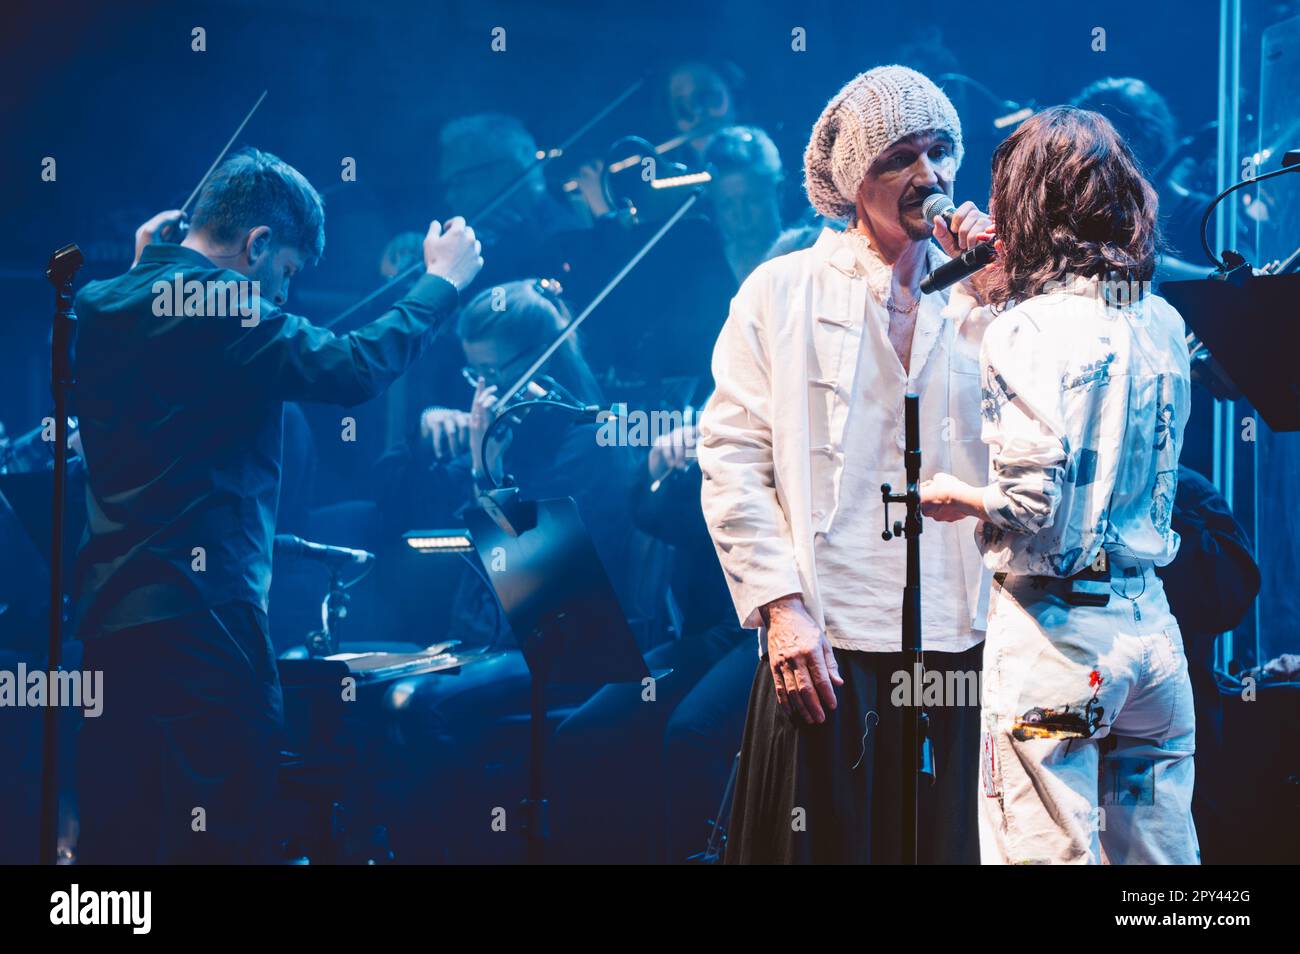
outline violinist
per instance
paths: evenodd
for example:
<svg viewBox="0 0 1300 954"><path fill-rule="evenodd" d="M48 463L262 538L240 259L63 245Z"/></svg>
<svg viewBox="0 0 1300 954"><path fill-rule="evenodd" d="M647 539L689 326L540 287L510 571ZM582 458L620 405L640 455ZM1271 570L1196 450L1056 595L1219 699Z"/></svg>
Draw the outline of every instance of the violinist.
<svg viewBox="0 0 1300 954"><path fill-rule="evenodd" d="M466 361L461 374L473 392L473 412L444 408L428 408L407 441L386 453L376 468L387 537L415 527L456 526L461 508L475 505L475 492L508 474L524 500L572 497L604 568L625 607L630 605L633 527L631 497L634 463L629 448L599 444L597 423L561 408L496 409L497 400L535 361L572 318L553 281L515 281L481 292L462 309L455 326ZM465 668L453 679L437 676L411 680L403 708L416 714L407 740L429 739L435 752L420 751L420 761L437 767L438 784L421 802L420 819L451 817L463 800L475 798L475 766L483 764L482 729L527 698L529 674L522 654L512 647ZM446 625L445 636L465 646L503 648L511 646L498 604L477 574L465 570L453 585L445 617L439 598L447 571L423 561L405 562L406 588L419 588L421 605L405 624L423 640L441 638L435 627ZM570 336L538 371L533 381L581 405L601 404L602 395L577 342ZM484 453L478 451L490 426L493 432Z"/></svg>
<svg viewBox="0 0 1300 954"><path fill-rule="evenodd" d="M562 254L572 243L572 235L588 227L581 214L549 193L542 169L532 169L522 186L488 215L473 220L490 260L474 290L536 274L559 274ZM485 113L453 119L442 127L439 138L438 186L449 208L466 210L471 215L484 208L536 164L539 144L519 119L505 114Z"/></svg>
<svg viewBox="0 0 1300 954"><path fill-rule="evenodd" d="M707 153L716 131L738 122L740 94L744 85L744 74L735 64L725 61L707 62L694 60L673 63L659 73L653 89L654 126L657 131L655 146L658 155L693 170L703 167L708 160ZM605 159L595 157L581 165L575 178L565 185L566 193L582 198L581 204L595 220L614 212L602 183L607 167ZM634 155L615 165L625 168L623 174L635 176L640 174L640 157Z"/></svg>
<svg viewBox="0 0 1300 954"><path fill-rule="evenodd" d="M707 194L712 218L722 239L724 253L738 285L765 258L782 233L781 207L784 172L778 150L766 132L754 126L732 126L721 130L712 138L707 157L714 174Z"/></svg>
<svg viewBox="0 0 1300 954"><path fill-rule="evenodd" d="M517 117L500 113L479 113L451 119L440 128L437 141L436 190L443 198L443 206L470 216L488 264L475 280L472 292L535 275L569 275L573 267L586 271L589 222L584 212L550 194L542 169L535 168L539 147L536 138ZM460 355L453 342L446 347L432 349L400 384L396 412L403 421L414 409L436 405L467 407L458 369ZM379 272L389 279L419 259L420 235L410 231L397 234L383 250ZM525 181L503 202L486 215L477 215L526 173ZM591 268L594 277L605 275L604 266ZM570 292L577 290L566 276Z"/></svg>
<svg viewBox="0 0 1300 954"><path fill-rule="evenodd" d="M514 281L481 292L459 314L456 329L466 362L461 374L473 392L470 412L440 406L424 410L413 437L381 459L382 509L392 530L447 524L461 506L473 500L475 488L485 489L508 474L525 499L572 496L616 590L627 583L627 542L632 523L628 489L633 476L629 449L599 444L597 423L561 408L535 407L509 415L495 426L485 448L483 437L501 414L497 400L522 375L572 318L553 280ZM576 340L571 335L539 370L534 380L564 396L566 403L588 406L602 404L602 394ZM453 613L451 637L472 643L482 627L496 629L490 606L467 613Z"/></svg>
<svg viewBox="0 0 1300 954"><path fill-rule="evenodd" d="M667 71L661 93L672 125L678 134L689 138L687 143L696 160L704 158L715 131L736 122L739 111L738 104L739 95L744 85L744 75L736 65L727 61L706 62L686 61L674 65Z"/></svg>
<svg viewBox="0 0 1300 954"><path fill-rule="evenodd" d="M482 266L479 243L461 218L431 225L422 243L426 274L385 315L346 335L336 335L284 310L292 277L324 251L324 209L318 192L296 169L269 153L249 149L226 158L202 189L183 244L149 244L130 272L85 286L76 299L81 325L76 400L87 475L88 532L79 554L74 592L87 669L103 671L109 700L98 718L86 719L82 731L82 858L91 863L254 862L267 858L260 827L274 782L283 703L266 614L281 463L283 401L299 399L353 405L376 396L407 369ZM169 288L177 277L185 281L247 284L258 298L259 322L208 313L207 301L159 318L155 288Z"/></svg>

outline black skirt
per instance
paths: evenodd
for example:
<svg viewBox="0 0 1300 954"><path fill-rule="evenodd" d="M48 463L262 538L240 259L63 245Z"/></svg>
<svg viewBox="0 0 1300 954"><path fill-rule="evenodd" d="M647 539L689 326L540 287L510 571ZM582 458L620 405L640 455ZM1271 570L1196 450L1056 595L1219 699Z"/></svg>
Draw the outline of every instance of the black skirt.
<svg viewBox="0 0 1300 954"><path fill-rule="evenodd" d="M766 656L760 660L752 686L725 859L728 864L892 864L901 862L901 795L900 772L903 709L892 702L899 674L910 669L901 653L872 653L835 649L834 653L845 684L837 689L838 706L821 725L809 725L779 708ZM919 799L919 859L922 863L979 864L977 813L980 716L978 692L973 690L963 704L926 705L936 772L933 785L923 779ZM980 673L982 662L982 644L960 653L925 652L926 672Z"/></svg>

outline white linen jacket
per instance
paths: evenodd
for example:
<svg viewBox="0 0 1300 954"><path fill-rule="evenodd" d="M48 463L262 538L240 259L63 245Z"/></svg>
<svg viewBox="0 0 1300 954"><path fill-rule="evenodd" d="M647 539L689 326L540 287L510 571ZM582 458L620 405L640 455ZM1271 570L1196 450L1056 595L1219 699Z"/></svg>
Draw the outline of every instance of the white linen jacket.
<svg viewBox="0 0 1300 954"><path fill-rule="evenodd" d="M761 607L787 594L800 594L817 625L826 627L814 556L814 536L829 529L841 502L838 495L844 467L843 440L870 294L882 302L889 292L890 268L873 255L874 266L865 268L844 235L828 227L812 247L766 261L746 279L734 299L712 356L715 390L702 413L697 454L702 473L702 507L743 628L762 628ZM930 383L921 394L922 431L944 420L945 438L936 448L938 459L925 461L979 487L988 481L987 447L980 438L979 339L992 316L963 285L953 286L942 309L922 308L918 314L909 381L928 371ZM973 629L983 630L990 576L975 545L975 519L968 518L960 553ZM931 246L930 268L947 260L937 246Z"/></svg>

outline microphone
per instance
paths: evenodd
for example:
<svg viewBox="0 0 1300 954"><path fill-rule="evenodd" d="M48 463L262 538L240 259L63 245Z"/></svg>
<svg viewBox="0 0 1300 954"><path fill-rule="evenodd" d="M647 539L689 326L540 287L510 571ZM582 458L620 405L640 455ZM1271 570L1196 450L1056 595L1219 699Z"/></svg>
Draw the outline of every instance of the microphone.
<svg viewBox="0 0 1300 954"><path fill-rule="evenodd" d="M277 555L315 561L332 568L342 568L365 565L375 561L375 554L362 550L307 541L296 535L284 534L275 534L273 552Z"/></svg>
<svg viewBox="0 0 1300 954"><path fill-rule="evenodd" d="M968 277L994 261L996 255L994 242L984 242L967 249L959 256L933 270L922 278L919 288L922 293L931 294L942 290ZM950 228L955 207L950 197L943 193L934 193L924 200L921 211L927 221L932 221L936 215L941 217Z"/></svg>

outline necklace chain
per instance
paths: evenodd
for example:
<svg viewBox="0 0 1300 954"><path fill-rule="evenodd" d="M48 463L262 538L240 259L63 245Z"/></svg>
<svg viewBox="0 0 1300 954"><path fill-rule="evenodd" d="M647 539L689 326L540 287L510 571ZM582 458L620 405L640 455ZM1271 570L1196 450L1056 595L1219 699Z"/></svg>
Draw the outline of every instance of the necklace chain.
<svg viewBox="0 0 1300 954"><path fill-rule="evenodd" d="M897 306L892 295L884 303L887 310L892 313L902 315L910 315L915 313L919 309L920 301L919 297L909 306L905 308L901 308Z"/></svg>

